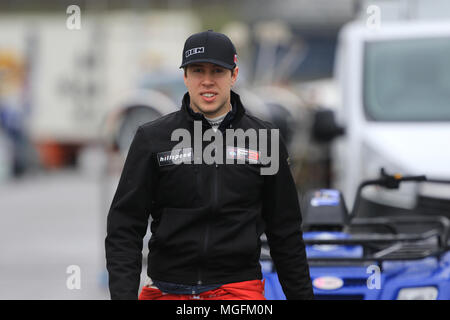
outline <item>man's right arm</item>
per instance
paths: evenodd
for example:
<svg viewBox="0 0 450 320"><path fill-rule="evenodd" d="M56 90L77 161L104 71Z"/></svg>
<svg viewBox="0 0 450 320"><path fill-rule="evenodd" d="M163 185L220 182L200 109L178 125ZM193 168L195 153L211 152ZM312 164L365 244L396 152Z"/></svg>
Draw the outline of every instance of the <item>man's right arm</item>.
<svg viewBox="0 0 450 320"><path fill-rule="evenodd" d="M131 144L117 188L107 217L107 235L105 241L106 259L109 276L109 286L111 299L137 299L140 282L140 276L142 268L142 242L147 230L152 191L151 180L152 173L151 164L151 153L149 149L149 142L144 136L143 129L139 128Z"/></svg>

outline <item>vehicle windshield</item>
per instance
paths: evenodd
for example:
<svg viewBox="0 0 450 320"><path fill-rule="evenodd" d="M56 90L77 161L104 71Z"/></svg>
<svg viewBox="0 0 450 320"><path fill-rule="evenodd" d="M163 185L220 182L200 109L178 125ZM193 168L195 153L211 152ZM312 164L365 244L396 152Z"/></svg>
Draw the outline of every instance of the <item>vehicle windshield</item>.
<svg viewBox="0 0 450 320"><path fill-rule="evenodd" d="M415 39L368 42L365 46L364 89L364 101L366 114L370 120L379 121L450 121L450 38L446 37L426 39Z"/></svg>

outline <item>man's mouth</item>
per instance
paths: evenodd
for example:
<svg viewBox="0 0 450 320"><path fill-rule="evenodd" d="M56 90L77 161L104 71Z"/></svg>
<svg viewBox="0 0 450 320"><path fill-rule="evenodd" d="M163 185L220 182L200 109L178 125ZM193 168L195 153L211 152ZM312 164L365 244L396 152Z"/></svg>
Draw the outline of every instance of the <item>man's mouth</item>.
<svg viewBox="0 0 450 320"><path fill-rule="evenodd" d="M216 99L216 95L218 94L211 92L204 92L206 93L201 93L201 95L204 101L208 102L212 102Z"/></svg>

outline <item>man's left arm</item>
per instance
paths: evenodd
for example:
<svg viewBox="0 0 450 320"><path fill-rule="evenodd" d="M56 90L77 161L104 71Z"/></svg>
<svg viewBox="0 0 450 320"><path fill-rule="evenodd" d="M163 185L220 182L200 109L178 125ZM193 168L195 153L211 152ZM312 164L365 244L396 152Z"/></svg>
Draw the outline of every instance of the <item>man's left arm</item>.
<svg viewBox="0 0 450 320"><path fill-rule="evenodd" d="M301 226L302 220L297 191L288 162L288 153L284 143L280 136L279 143L279 169L275 174L266 176L263 195L263 217L266 224L266 228L265 232L268 240L271 256L276 268L279 280L287 299L313 299L313 293L306 253Z"/></svg>

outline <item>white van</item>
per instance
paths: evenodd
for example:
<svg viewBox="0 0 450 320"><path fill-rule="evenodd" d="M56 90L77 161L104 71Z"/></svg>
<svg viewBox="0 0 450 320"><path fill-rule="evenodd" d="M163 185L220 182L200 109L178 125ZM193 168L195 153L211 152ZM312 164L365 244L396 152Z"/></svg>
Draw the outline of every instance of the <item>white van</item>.
<svg viewBox="0 0 450 320"><path fill-rule="evenodd" d="M450 180L450 22L402 22L383 23L379 28L370 28L361 22L353 22L345 26L339 34L335 66L335 78L341 98L339 106L335 111L337 124L345 129L345 134L332 141L332 168L334 187L343 192L350 208L353 204L354 196L359 183L364 180L378 177L381 167L390 173L400 173L404 175L426 175L428 179L443 180ZM401 189L393 193L370 188L364 195L366 208L375 209L375 214L389 214L389 208L417 208L421 210L434 211L443 209L450 213L450 191L447 184L429 182L420 187L406 182Z"/></svg>

